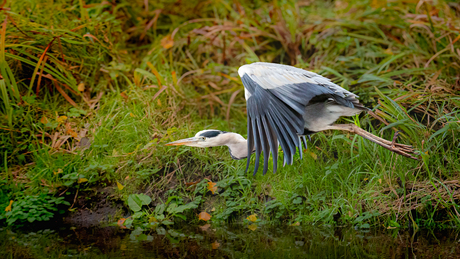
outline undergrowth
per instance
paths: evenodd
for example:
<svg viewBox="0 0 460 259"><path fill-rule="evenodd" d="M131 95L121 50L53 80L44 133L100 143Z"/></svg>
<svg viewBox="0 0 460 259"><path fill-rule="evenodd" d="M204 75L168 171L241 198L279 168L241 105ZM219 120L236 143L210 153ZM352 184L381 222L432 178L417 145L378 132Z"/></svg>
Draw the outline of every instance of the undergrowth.
<svg viewBox="0 0 460 259"><path fill-rule="evenodd" d="M204 220L215 223L238 222L245 224L346 224L364 228L381 225L388 228L409 227L448 227L460 225L459 134L460 80L460 5L454 1L301 1L279 0L271 2L218 1L208 4L198 1L173 2L120 1L116 2L74 1L17 0L4 3L1 9L0 73L1 111L0 139L1 171L0 204L2 224L16 225L27 224L28 217L11 218L12 213L38 195L43 199L69 203L68 213L81 209L78 201L105 187L111 187L106 199L124 202L129 214L117 223L125 227L139 226L161 228L184 222L198 224ZM257 61L289 64L322 74L346 89L353 91L372 112L358 117L343 119L390 140L395 130L401 132L398 142L413 145L419 152L420 161L408 160L359 137L339 132L315 133L301 161L297 154L294 165L284 167L279 173L253 176L245 173L245 162L231 160L226 148L199 149L164 147L164 143L193 135L200 130L213 128L245 134L246 124L244 92L236 70L239 66ZM210 218L198 217L205 211Z"/></svg>

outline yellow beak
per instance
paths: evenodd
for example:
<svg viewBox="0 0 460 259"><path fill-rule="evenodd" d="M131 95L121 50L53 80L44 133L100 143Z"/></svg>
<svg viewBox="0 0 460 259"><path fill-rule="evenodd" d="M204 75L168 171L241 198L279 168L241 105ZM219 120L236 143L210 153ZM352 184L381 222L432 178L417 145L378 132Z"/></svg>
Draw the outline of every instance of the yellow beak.
<svg viewBox="0 0 460 259"><path fill-rule="evenodd" d="M194 137L190 138L188 138L175 141L165 144L167 146L173 146L188 145L192 145L198 142L198 139Z"/></svg>

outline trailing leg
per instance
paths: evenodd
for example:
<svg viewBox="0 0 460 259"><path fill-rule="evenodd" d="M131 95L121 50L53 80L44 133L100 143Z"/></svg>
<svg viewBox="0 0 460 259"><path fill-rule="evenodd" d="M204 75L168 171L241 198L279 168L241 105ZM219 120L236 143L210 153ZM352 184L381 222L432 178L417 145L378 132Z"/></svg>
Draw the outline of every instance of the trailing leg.
<svg viewBox="0 0 460 259"><path fill-rule="evenodd" d="M393 141L389 141L374 135L364 130L353 124L335 124L328 127L327 129L334 130L339 130L348 131L359 135L366 139L367 139L391 151L403 156L413 159L417 160L419 159L413 156L409 154L414 154L414 150L412 146L403 144L395 143L398 133L395 134Z"/></svg>

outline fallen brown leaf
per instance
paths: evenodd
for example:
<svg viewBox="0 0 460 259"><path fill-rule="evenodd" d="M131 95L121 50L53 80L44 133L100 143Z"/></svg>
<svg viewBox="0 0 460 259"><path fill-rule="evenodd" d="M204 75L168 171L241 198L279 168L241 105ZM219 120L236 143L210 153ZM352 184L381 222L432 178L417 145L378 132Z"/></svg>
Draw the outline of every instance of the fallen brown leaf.
<svg viewBox="0 0 460 259"><path fill-rule="evenodd" d="M78 91L83 92L85 89L85 85L82 81L78 86L78 88L77 86Z"/></svg>
<svg viewBox="0 0 460 259"><path fill-rule="evenodd" d="M216 241L212 243L212 249L218 249L220 247L220 243L219 243Z"/></svg>
<svg viewBox="0 0 460 259"><path fill-rule="evenodd" d="M46 116L42 116L42 117L40 121L41 123L45 124L49 122L49 120Z"/></svg>
<svg viewBox="0 0 460 259"><path fill-rule="evenodd" d="M217 189L216 183L210 181L207 183L207 186L208 184L207 189L212 192L212 194L216 194L214 193L218 190Z"/></svg>
<svg viewBox="0 0 460 259"><path fill-rule="evenodd" d="M163 38L162 38L160 43L161 45L164 49L168 49L172 47L173 47L174 43L174 41L171 36L172 35L168 35Z"/></svg>
<svg viewBox="0 0 460 259"><path fill-rule="evenodd" d="M121 191L124 187L122 184L117 181L116 180L118 190L120 190Z"/></svg>
<svg viewBox="0 0 460 259"><path fill-rule="evenodd" d="M72 129L68 129L67 132L67 134L71 135L73 138L77 138L78 136L78 134L74 131Z"/></svg>
<svg viewBox="0 0 460 259"><path fill-rule="evenodd" d="M198 217L199 220L208 221L210 220L212 216L206 212L201 212Z"/></svg>
<svg viewBox="0 0 460 259"><path fill-rule="evenodd" d="M126 221L126 218L122 218L118 220L117 223L118 226L123 229L126 229L126 226L124 226L124 222Z"/></svg>
<svg viewBox="0 0 460 259"><path fill-rule="evenodd" d="M200 180L196 180L198 181L186 183L186 186L189 187L197 184L201 181Z"/></svg>
<svg viewBox="0 0 460 259"><path fill-rule="evenodd" d="M253 215L248 216L246 219L252 222L256 222L257 221L257 217L256 214L251 214Z"/></svg>
<svg viewBox="0 0 460 259"><path fill-rule="evenodd" d="M209 224L204 224L206 225L200 226L198 227L203 231L204 231L208 230L211 225Z"/></svg>
<svg viewBox="0 0 460 259"><path fill-rule="evenodd" d="M13 200L10 200L10 201L9 205L5 208L5 212L11 211L13 202Z"/></svg>
<svg viewBox="0 0 460 259"><path fill-rule="evenodd" d="M122 93L121 91L120 96L124 98L125 101L129 100L128 99L128 97L123 91Z"/></svg>

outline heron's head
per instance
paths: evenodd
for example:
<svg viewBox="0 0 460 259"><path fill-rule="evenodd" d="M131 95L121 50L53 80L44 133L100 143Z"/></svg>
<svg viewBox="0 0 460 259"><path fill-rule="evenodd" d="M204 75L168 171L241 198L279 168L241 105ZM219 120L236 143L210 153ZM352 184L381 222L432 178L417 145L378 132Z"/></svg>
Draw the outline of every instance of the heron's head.
<svg viewBox="0 0 460 259"><path fill-rule="evenodd" d="M166 146L174 146L183 145L195 147L200 147L204 148L207 147L211 147L227 145L229 140L226 136L228 132L217 130L203 130L198 132L194 137L183 139L172 142L166 144Z"/></svg>

